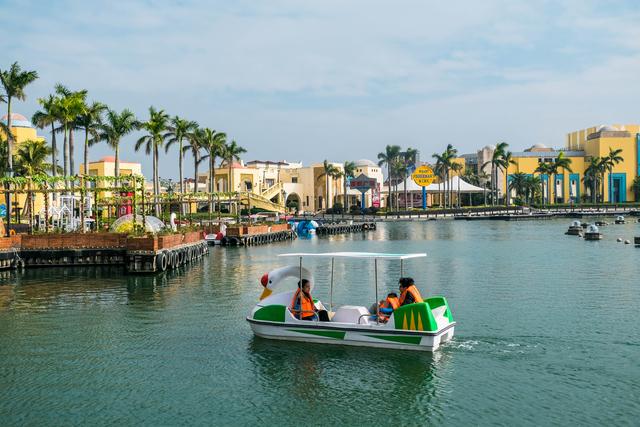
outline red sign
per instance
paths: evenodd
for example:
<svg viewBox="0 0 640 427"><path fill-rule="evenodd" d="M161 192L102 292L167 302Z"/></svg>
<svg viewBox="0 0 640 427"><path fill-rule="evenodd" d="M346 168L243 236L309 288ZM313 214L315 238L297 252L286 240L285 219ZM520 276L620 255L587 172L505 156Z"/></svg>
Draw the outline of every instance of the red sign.
<svg viewBox="0 0 640 427"><path fill-rule="evenodd" d="M372 197L372 207L379 208L380 208L380 186L381 185L377 184L374 189Z"/></svg>
<svg viewBox="0 0 640 427"><path fill-rule="evenodd" d="M377 183L377 179L371 178L363 174L356 177L351 179L349 184L350 188L363 192L367 192L370 188L375 188Z"/></svg>

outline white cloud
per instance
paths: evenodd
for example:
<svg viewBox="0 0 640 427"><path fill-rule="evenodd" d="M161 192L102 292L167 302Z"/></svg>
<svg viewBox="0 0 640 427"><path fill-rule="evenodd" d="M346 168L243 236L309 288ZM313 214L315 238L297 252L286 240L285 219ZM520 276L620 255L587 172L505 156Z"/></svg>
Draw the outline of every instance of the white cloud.
<svg viewBox="0 0 640 427"><path fill-rule="evenodd" d="M142 118L150 104L193 119L207 126L226 131L249 149L248 157L273 157L309 161L372 157L387 143L416 146L429 155L450 141L464 151L506 138L516 150L536 142L560 145L567 131L597 123L634 121L639 43L636 12L603 12L599 2L520 2L500 0L478 2L374 1L306 1L281 0L265 2L64 2L48 5L18 1L0 4L0 49L12 60L39 71L41 77L29 90L27 103L15 107L29 115L36 109L36 98L47 94L58 80L73 88L88 88L91 96L119 109L130 106ZM16 14L31 17L25 28L9 17ZM141 156L131 152L129 140L123 154L130 159ZM172 169L174 160L162 159L163 170ZM107 154L106 148L97 148L96 155Z"/></svg>

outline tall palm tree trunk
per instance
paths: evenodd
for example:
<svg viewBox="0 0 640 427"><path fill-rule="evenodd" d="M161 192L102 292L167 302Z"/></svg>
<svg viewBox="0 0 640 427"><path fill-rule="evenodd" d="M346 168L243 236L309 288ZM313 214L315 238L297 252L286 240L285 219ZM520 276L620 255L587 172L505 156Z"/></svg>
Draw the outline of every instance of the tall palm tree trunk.
<svg viewBox="0 0 640 427"><path fill-rule="evenodd" d="M75 173L74 151L74 136L73 127L69 129L69 175L73 176Z"/></svg>
<svg viewBox="0 0 640 427"><path fill-rule="evenodd" d="M391 171L389 163L387 162L388 182L388 197L387 212L391 211L392 209L391 187Z"/></svg>
<svg viewBox="0 0 640 427"><path fill-rule="evenodd" d="M198 191L198 171L199 159L197 153L194 156L194 193L197 193Z"/></svg>
<svg viewBox="0 0 640 427"><path fill-rule="evenodd" d="M7 136L7 153L8 171L9 177L13 177L13 149L11 129L11 96L7 96L7 130L9 134ZM5 215L6 219L5 231L6 237L10 236L11 203L11 195L8 191L5 195L6 213ZM6 183L5 186L5 190L8 190L10 188L10 184Z"/></svg>
<svg viewBox="0 0 640 427"><path fill-rule="evenodd" d="M213 199L211 195L214 191L215 167L215 162L211 154L210 153L209 162L209 194L210 192L209 199L210 200L209 207L209 213L213 213Z"/></svg>
<svg viewBox="0 0 640 427"><path fill-rule="evenodd" d="M180 196L182 200L184 193L184 188L183 165L183 141L180 137L179 144L179 179L180 181L179 186ZM186 208L184 203L180 203L180 211L181 215L186 215Z"/></svg>
<svg viewBox="0 0 640 427"><path fill-rule="evenodd" d="M153 158L154 162L153 167L154 187L154 197L155 213L157 217L160 217L161 213L160 209L159 200L160 187L158 169L158 158L159 160L158 151L158 146L154 141L153 150Z"/></svg>
<svg viewBox="0 0 640 427"><path fill-rule="evenodd" d="M63 165L63 172L65 177L70 175L69 174L69 152L67 130L67 123L65 122L63 126L63 138L64 136L63 149L64 153L63 154L64 158L63 159L64 164ZM65 186L67 186L68 188L68 183L65 179Z"/></svg>

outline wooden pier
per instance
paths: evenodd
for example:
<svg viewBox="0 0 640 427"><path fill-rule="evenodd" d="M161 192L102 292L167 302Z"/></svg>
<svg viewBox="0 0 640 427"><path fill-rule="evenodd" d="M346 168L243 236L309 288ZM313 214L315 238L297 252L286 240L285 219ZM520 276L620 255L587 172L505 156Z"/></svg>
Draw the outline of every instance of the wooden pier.
<svg viewBox="0 0 640 427"><path fill-rule="evenodd" d="M377 227L375 222L366 222L364 223L353 223L351 224L345 223L323 224L316 228L316 235L320 236L323 235L330 235L351 233L358 232L364 232L369 231L376 230Z"/></svg>
<svg viewBox="0 0 640 427"><path fill-rule="evenodd" d="M130 237L116 233L83 233L19 235L0 239L0 269L44 267L102 266L124 266L129 273L154 273L176 268L196 261L209 252L201 232L193 231L184 233L156 236Z"/></svg>

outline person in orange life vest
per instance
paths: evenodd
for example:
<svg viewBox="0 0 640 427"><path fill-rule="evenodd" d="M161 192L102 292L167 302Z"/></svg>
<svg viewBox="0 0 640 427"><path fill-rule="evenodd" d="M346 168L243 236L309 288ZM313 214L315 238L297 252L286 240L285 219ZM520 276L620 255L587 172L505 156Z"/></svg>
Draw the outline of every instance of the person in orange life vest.
<svg viewBox="0 0 640 427"><path fill-rule="evenodd" d="M399 300L399 305L401 306L415 303L424 302L419 292L414 283L413 278L408 277L404 277L399 280L399 289L401 293Z"/></svg>
<svg viewBox="0 0 640 427"><path fill-rule="evenodd" d="M380 301L378 308L379 318L379 322L385 323L388 321L390 316L393 312L396 309L400 306L398 297L396 293L393 292L388 294L385 300Z"/></svg>
<svg viewBox="0 0 640 427"><path fill-rule="evenodd" d="M311 283L306 279L302 279L302 281L298 283L298 287L293 296L290 307L291 312L297 319L306 320L314 320L318 317L316 315L317 310L315 307L310 291Z"/></svg>

